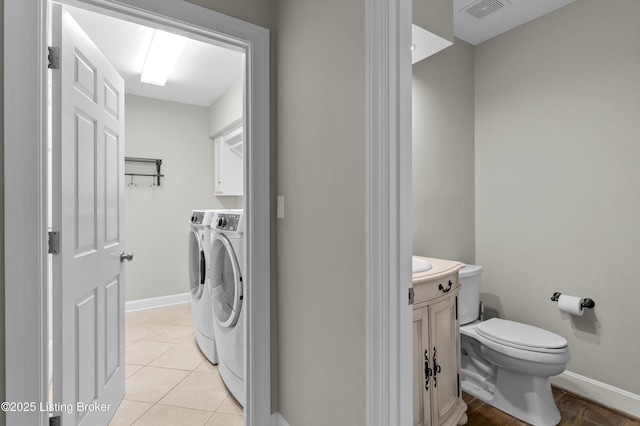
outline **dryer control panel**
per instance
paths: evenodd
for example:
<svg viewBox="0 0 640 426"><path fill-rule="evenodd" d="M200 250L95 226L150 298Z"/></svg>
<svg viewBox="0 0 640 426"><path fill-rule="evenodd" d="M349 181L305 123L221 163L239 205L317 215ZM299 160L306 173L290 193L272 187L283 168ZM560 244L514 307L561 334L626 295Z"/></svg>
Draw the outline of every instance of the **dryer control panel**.
<svg viewBox="0 0 640 426"><path fill-rule="evenodd" d="M240 220L241 214L227 214L223 213L218 215L218 220L216 225L216 229L227 231L237 231Z"/></svg>

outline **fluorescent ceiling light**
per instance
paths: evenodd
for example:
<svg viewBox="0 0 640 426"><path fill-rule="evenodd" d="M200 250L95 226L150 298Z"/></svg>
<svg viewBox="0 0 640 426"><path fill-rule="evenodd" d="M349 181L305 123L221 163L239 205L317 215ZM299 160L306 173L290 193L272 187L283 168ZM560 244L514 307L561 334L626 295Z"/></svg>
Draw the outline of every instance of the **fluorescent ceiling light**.
<svg viewBox="0 0 640 426"><path fill-rule="evenodd" d="M187 38L156 29L145 61L140 78L141 82L162 86L164 86L183 50L187 42Z"/></svg>

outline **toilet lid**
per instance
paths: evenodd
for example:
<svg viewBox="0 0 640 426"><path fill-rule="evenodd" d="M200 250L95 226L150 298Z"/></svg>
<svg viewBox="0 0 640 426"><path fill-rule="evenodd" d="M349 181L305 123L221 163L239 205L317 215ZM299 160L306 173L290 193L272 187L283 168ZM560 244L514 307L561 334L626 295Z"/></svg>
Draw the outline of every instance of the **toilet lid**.
<svg viewBox="0 0 640 426"><path fill-rule="evenodd" d="M486 338L496 342L521 349L542 352L556 352L567 347L567 341L562 337L546 330L529 325L497 318L493 318L480 323L476 327L477 333Z"/></svg>

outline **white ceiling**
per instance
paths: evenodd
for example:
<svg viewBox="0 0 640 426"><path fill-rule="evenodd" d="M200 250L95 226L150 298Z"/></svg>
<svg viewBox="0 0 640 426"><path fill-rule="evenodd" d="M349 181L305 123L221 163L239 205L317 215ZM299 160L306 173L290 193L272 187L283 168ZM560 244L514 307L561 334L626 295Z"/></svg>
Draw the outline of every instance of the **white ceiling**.
<svg viewBox="0 0 640 426"><path fill-rule="evenodd" d="M189 39L182 54L167 83L164 87L140 83L140 73L154 30L144 26L77 8L67 7L70 13L96 45L124 78L126 93L141 96L207 107L243 75L244 53L195 40Z"/></svg>
<svg viewBox="0 0 640 426"><path fill-rule="evenodd" d="M126 92L135 95L172 101L207 107L243 75L244 53L195 40L189 40L175 69L165 87L141 83L139 78L143 63L153 32L151 28L81 9L68 7L68 9L79 24L125 79ZM456 37L475 45L573 2L574 0L454 0L454 25ZM497 10L480 19L475 18L464 10L473 5Z"/></svg>
<svg viewBox="0 0 640 426"><path fill-rule="evenodd" d="M509 30L553 11L571 3L576 0L454 0L454 32L457 37L471 44L476 45ZM487 11L495 9L495 11L479 19L465 12L467 7L477 5L479 10Z"/></svg>

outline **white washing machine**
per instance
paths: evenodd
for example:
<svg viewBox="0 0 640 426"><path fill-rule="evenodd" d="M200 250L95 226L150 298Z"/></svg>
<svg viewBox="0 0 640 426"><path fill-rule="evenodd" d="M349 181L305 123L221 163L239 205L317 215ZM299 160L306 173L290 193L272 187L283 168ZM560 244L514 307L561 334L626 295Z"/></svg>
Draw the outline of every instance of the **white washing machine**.
<svg viewBox="0 0 640 426"><path fill-rule="evenodd" d="M226 386L241 405L245 405L244 370L245 354L244 327L246 315L246 310L244 306L244 249L244 214L242 210L219 211L216 223L212 224L213 232L211 238L211 274L210 279L212 304L214 313L214 332L216 336L219 363L218 370Z"/></svg>
<svg viewBox="0 0 640 426"><path fill-rule="evenodd" d="M197 344L202 352L210 362L217 365L218 359L213 324L213 311L210 298L209 274L211 230L212 221L217 221L217 210L193 210L191 214L188 248L189 264L189 279L192 313Z"/></svg>

